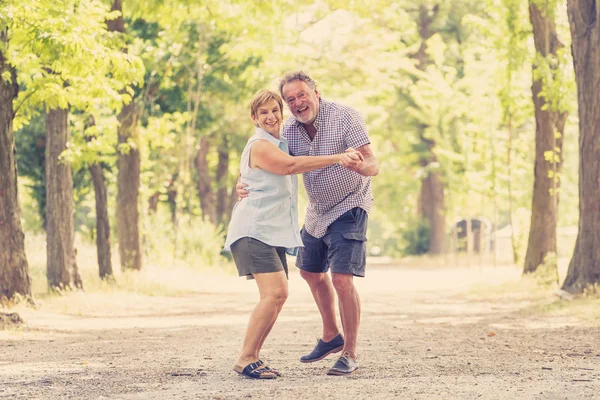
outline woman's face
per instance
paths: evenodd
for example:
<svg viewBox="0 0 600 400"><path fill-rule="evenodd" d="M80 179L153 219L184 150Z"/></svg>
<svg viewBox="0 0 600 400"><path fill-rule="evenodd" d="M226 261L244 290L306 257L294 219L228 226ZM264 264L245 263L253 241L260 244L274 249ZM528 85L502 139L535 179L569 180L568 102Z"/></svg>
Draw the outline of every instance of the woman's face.
<svg viewBox="0 0 600 400"><path fill-rule="evenodd" d="M256 116L252 116L253 121L261 128L273 136L279 139L279 134L282 121L282 112L277 101L273 99L260 105L256 111Z"/></svg>

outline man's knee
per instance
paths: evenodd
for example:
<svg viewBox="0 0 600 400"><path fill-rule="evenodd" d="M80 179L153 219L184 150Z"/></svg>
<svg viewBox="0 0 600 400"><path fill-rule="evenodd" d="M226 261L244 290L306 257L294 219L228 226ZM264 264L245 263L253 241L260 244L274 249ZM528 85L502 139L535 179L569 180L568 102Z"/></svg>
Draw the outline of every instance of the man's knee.
<svg viewBox="0 0 600 400"><path fill-rule="evenodd" d="M309 272L304 270L300 270L300 274L303 279L306 280L309 285L317 285L325 281L327 274L325 273L321 273Z"/></svg>
<svg viewBox="0 0 600 400"><path fill-rule="evenodd" d="M338 294L343 294L348 293L354 291L353 276L352 274L348 274L332 273L332 282L335 289Z"/></svg>

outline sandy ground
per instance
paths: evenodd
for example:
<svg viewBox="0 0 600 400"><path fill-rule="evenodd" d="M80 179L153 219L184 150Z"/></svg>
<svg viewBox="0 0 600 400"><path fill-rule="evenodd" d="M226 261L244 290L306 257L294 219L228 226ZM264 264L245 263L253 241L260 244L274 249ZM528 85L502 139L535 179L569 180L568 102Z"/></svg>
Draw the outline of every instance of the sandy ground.
<svg viewBox="0 0 600 400"><path fill-rule="evenodd" d="M359 370L349 377L330 377L325 373L335 360L334 355L313 364L301 364L297 358L310 351L320 333L320 321L308 287L294 270L290 277L290 297L262 351L262 357L284 374L275 381L255 381L240 377L231 370L249 315L257 299L255 283L235 277L195 275L183 279L193 291L183 295L167 297L117 293L75 293L64 296L64 312L56 302L52 306L18 310L26 324L22 328L0 332L0 399L396 399L600 399L600 329L572 317L558 317L531 311L540 302L524 296L473 296L472 285L492 285L518 277L519 271L509 267L422 269L394 266L369 266L367 278L356 281L364 306L359 341Z"/></svg>

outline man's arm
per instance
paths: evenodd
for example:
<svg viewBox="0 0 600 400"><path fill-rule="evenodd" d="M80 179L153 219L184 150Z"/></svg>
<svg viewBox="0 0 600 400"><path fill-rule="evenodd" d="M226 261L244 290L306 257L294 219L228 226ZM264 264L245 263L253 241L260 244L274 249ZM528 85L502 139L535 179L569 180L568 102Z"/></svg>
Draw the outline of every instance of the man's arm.
<svg viewBox="0 0 600 400"><path fill-rule="evenodd" d="M241 179L241 173L238 175L238 179L236 185L236 191L238 195L238 201L240 201L247 197L248 197L249 193L247 189L246 189L248 185L242 182Z"/></svg>
<svg viewBox="0 0 600 400"><path fill-rule="evenodd" d="M362 154L364 161L358 164L354 163L349 163L344 160L341 161L341 164L345 167L358 173L364 176L375 176L379 173L379 168L377 159L371 150L369 144L367 144L355 149Z"/></svg>

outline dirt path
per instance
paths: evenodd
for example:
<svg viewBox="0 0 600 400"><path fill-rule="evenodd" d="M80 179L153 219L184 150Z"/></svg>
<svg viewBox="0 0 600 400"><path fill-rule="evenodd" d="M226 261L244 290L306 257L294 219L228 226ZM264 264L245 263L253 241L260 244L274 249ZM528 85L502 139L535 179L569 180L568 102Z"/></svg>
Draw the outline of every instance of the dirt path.
<svg viewBox="0 0 600 400"><path fill-rule="evenodd" d="M509 268L420 270L408 268L371 267L367 278L357 282L364 307L359 342L360 371L348 377L330 377L324 374L335 359L331 356L314 364L301 364L296 360L311 349L320 333L319 317L307 286L295 272L290 276L290 297L263 350L262 356L283 373L283 377L274 381L253 381L241 378L231 370L256 294L255 284L234 277L198 276L185 280L194 293L173 297L145 296L130 294L71 294L64 299L66 311L61 311L60 303L34 310L18 310L27 323L23 329L0 332L0 399L347 399L511 399L591 399L600 397L600 329L583 324L575 318L553 317L529 312L534 300L521 296L483 297L468 290L473 284L490 284L517 278L519 271Z"/></svg>

